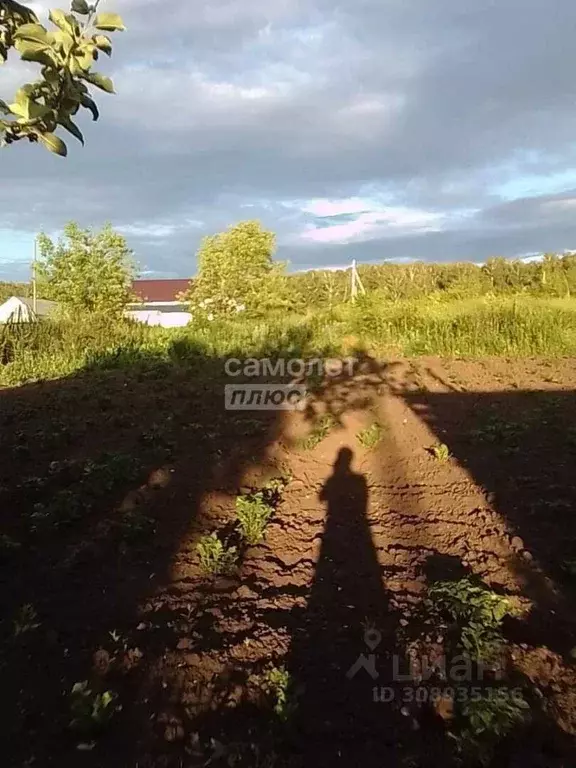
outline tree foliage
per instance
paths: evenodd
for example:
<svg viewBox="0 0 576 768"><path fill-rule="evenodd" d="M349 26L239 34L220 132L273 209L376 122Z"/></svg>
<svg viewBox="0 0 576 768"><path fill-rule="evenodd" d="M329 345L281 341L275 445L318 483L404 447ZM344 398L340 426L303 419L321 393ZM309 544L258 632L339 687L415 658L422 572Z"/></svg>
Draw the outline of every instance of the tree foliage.
<svg viewBox="0 0 576 768"><path fill-rule="evenodd" d="M502 296L522 294L533 296L545 296L565 298L576 295L576 254L545 254L540 260L526 261L499 257L488 259L483 266L468 262L434 263L415 262L410 264L385 263L359 266L359 274L368 293L376 292L383 301L398 301L431 297L440 300L463 299L487 296ZM350 297L350 272L345 270L329 271L317 270L288 276L287 282L291 308L299 311L320 306L327 308Z"/></svg>
<svg viewBox="0 0 576 768"><path fill-rule="evenodd" d="M65 226L64 236L55 243L45 234L41 234L38 239L40 255L38 273L43 293L48 297L58 302L63 310L69 314L84 312L104 314L115 317L121 316L132 297L132 284L135 274L135 265L124 237L107 225L99 232L80 228L76 223L72 222Z"/></svg>
<svg viewBox="0 0 576 768"><path fill-rule="evenodd" d="M111 79L92 69L93 63L98 60L100 52L110 56L112 52L112 41L104 32L121 31L125 29L121 16L113 13L97 13L100 0L91 5L85 0L73 0L70 13L57 9L51 10L49 16L53 29L46 29L32 10L12 0L0 0L0 64L6 63L10 49L15 49L23 60L41 65L39 80L23 85L17 92L11 104L0 99L0 135L5 145L23 139L43 144L48 150L64 157L67 153L66 144L55 132L59 125L84 144L83 134L71 118L82 108L87 109L96 121L100 115L88 86L92 86L109 93L115 93Z"/></svg>
<svg viewBox="0 0 576 768"><path fill-rule="evenodd" d="M30 293L30 285L25 283L0 281L0 305L13 296L24 297L28 297Z"/></svg>
<svg viewBox="0 0 576 768"><path fill-rule="evenodd" d="M205 238L198 253L199 273L186 297L191 301L193 315L197 317L204 315L210 320L218 316L234 315L243 312L254 315L263 307L269 307L275 293L274 287L285 266L272 260L275 249L275 236L272 232L266 231L258 221L245 221L233 226L224 232Z"/></svg>

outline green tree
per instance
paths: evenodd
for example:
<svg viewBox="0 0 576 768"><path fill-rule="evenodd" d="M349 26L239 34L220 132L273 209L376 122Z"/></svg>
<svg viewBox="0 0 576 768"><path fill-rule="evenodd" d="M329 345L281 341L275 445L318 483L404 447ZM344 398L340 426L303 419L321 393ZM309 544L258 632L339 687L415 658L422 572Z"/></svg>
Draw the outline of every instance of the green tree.
<svg viewBox="0 0 576 768"><path fill-rule="evenodd" d="M44 295L58 302L63 310L69 314L80 312L99 313L114 317L120 317L132 297L132 284L135 274L135 265L130 251L123 236L117 233L108 224L99 232L80 228L76 223L72 222L65 226L64 236L55 243L45 234L40 234L38 240L40 255L38 266L38 275Z"/></svg>
<svg viewBox="0 0 576 768"><path fill-rule="evenodd" d="M12 103L0 101L0 136L3 146L22 139L41 143L49 150L64 157L67 153L66 144L55 132L59 125L84 144L82 132L72 120L81 107L90 111L94 121L99 117L98 109L89 89L90 85L109 93L115 93L111 79L91 69L101 53L111 56L113 42L103 32L121 31L125 29L121 17L113 13L97 13L100 0L91 5L85 0L72 0L71 13L57 9L50 11L49 17L54 29L49 30L41 24L33 10L12 0L0 0L0 64L6 63L10 49L15 49L23 60L41 65L39 80L24 85L18 90Z"/></svg>
<svg viewBox="0 0 576 768"><path fill-rule="evenodd" d="M191 303L191 310L196 317L206 316L210 320L218 316L230 316L240 313L256 314L275 303L284 265L274 262L275 236L272 232L266 231L258 221L246 221L233 226L224 232L205 238L198 253L199 275L185 296Z"/></svg>
<svg viewBox="0 0 576 768"><path fill-rule="evenodd" d="M25 283L8 282L0 281L0 304L4 302L9 298L13 296L24 297L28 297L30 292L30 285Z"/></svg>

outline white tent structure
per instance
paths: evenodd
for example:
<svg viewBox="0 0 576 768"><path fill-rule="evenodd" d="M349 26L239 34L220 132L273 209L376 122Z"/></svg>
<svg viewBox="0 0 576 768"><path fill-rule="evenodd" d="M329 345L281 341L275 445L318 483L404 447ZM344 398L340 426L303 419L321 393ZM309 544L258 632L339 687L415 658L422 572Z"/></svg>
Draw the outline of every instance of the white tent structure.
<svg viewBox="0 0 576 768"><path fill-rule="evenodd" d="M33 322L52 313L56 307L56 303L49 300L37 299L35 309L33 299L12 296L0 306L0 324L4 324L10 322Z"/></svg>

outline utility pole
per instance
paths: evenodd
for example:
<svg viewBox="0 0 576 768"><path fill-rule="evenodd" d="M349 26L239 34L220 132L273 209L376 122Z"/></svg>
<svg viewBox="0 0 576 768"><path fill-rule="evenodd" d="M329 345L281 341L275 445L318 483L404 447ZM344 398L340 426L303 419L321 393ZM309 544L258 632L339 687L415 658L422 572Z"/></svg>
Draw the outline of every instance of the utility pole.
<svg viewBox="0 0 576 768"><path fill-rule="evenodd" d="M36 274L37 264L37 236L35 236L34 241L34 255L32 273L33 304L33 311L36 316L37 313L37 278Z"/></svg>
<svg viewBox="0 0 576 768"><path fill-rule="evenodd" d="M353 260L351 270L351 299L354 303L358 294L358 289L363 294L365 294L365 289L359 276L356 265L356 260Z"/></svg>

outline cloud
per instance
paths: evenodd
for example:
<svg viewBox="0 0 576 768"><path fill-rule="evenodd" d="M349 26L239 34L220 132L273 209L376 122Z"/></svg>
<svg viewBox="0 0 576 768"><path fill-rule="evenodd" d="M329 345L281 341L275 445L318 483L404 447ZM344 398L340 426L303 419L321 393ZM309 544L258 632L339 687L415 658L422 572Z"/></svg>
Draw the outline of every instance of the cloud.
<svg viewBox="0 0 576 768"><path fill-rule="evenodd" d="M171 0L107 0L107 6L123 14L128 30L114 37L115 53L101 68L115 79L118 96L98 95L102 118L96 125L84 116L80 122L88 143L84 150L70 138L70 154L66 162L30 145L14 145L0 154L0 256L5 273L12 255L13 231L30 237L39 230L58 231L69 218L96 227L108 220L123 231L145 270L155 274L190 274L195 268L194 254L202 237L244 218L259 218L278 234L279 258L290 259L294 268L394 258L482 260L493 254L514 255L576 246L576 229L572 224L576 163L576 116L572 84L576 53L572 40L576 8L569 0L556 0L553 13L541 0L507 0L501 3L462 4L459 0L378 2L368 0L202 0ZM7 99L26 73L10 64L2 70L0 97ZM45 12L53 0L34 3Z"/></svg>
<svg viewBox="0 0 576 768"><path fill-rule="evenodd" d="M443 228L443 215L439 213L394 206L383 207L368 200L351 199L347 205L347 201L314 201L303 208L305 212L315 214L315 219L301 235L304 240L327 243L346 243L361 242L372 239L394 236L400 231L437 231Z"/></svg>

